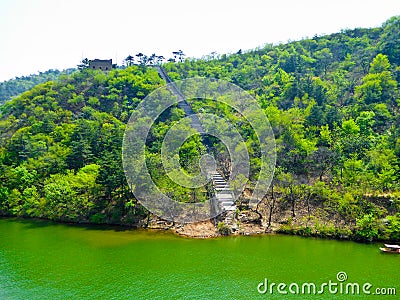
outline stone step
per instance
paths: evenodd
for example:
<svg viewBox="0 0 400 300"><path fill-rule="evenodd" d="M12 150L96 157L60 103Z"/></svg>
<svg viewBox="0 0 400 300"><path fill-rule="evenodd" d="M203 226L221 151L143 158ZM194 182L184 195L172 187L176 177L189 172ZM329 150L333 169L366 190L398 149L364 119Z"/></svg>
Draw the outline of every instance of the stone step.
<svg viewBox="0 0 400 300"><path fill-rule="evenodd" d="M231 199L222 199L217 202L219 203L229 203L233 205L234 203L235 202Z"/></svg>
<svg viewBox="0 0 400 300"><path fill-rule="evenodd" d="M223 199L232 199L233 201L233 197L230 195L216 195L216 197L218 200Z"/></svg>
<svg viewBox="0 0 400 300"><path fill-rule="evenodd" d="M218 193L216 194L217 198L233 198L233 195L230 193Z"/></svg>
<svg viewBox="0 0 400 300"><path fill-rule="evenodd" d="M233 197L228 197L221 196L217 197L218 202L219 201L224 200L228 200L233 201Z"/></svg>
<svg viewBox="0 0 400 300"><path fill-rule="evenodd" d="M234 206L232 207L236 206L231 203L222 203L221 205L223 208L228 207Z"/></svg>
<svg viewBox="0 0 400 300"><path fill-rule="evenodd" d="M234 206L230 206L228 207L223 207L224 210L229 211L236 211L236 207Z"/></svg>
<svg viewBox="0 0 400 300"><path fill-rule="evenodd" d="M233 196L230 194L216 194L216 198L219 199L223 198L228 199L233 199Z"/></svg>

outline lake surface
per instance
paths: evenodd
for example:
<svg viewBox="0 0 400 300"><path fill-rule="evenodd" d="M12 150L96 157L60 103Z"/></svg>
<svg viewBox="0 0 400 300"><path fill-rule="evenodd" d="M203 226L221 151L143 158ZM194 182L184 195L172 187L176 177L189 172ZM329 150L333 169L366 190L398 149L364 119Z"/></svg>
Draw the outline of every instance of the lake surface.
<svg viewBox="0 0 400 300"><path fill-rule="evenodd" d="M32 220L0 219L0 299L258 299L295 299L398 299L400 292L400 255L381 254L376 244L368 245L345 241L322 240L279 235L230 237L204 240L183 238L161 231L130 230L97 226L79 226ZM360 287L366 282L373 286L366 291L374 293L376 288L397 288L397 296L378 296L362 294L350 297L339 291L338 272L345 272L347 276L345 283L358 283ZM338 284L338 291L334 296L325 286L323 294L307 295L307 288L303 295L292 295L288 289L290 283L292 291L296 291L296 283L301 291L303 282L316 284L318 294L321 285L330 281ZM269 290L271 283L286 283L286 295L279 294L275 286L264 294L257 292L257 286L267 278ZM263 291L265 283L258 288Z"/></svg>

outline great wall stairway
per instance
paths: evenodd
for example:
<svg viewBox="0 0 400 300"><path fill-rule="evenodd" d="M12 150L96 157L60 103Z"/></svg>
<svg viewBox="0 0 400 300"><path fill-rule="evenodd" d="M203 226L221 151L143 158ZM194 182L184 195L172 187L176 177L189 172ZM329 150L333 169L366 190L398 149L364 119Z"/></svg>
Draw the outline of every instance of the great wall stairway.
<svg viewBox="0 0 400 300"><path fill-rule="evenodd" d="M208 174L211 180L213 189L213 195L212 199L217 203L210 202L211 206L218 205L221 211L226 213L226 217L224 219L224 223L231 226L233 225L233 215L236 210L236 206L234 202L234 198L231 190L229 185L223 177L219 172L215 171ZM184 95L180 92L175 83L170 79L168 75L162 67L158 66L155 67L161 78L167 82L170 86L174 94L178 96L179 101L177 106L185 112L185 116L192 119L191 126L195 129L201 134L205 134L204 129L197 115L195 114L190 105L185 99Z"/></svg>
<svg viewBox="0 0 400 300"><path fill-rule="evenodd" d="M189 117L192 121L191 126L195 129L201 134L205 133L204 129L198 117L193 111L188 102L186 101L184 96L177 87L176 85L170 78L163 68L159 66L155 67L161 78L167 82L168 85L169 83L173 93L177 96L179 101L177 106L185 112L185 116Z"/></svg>
<svg viewBox="0 0 400 300"><path fill-rule="evenodd" d="M236 207L233 198L232 192L230 189L229 183L227 183L225 179L222 177L220 173L217 172L213 172L209 174L211 178L214 190L214 194L219 206L224 210L222 211L236 211Z"/></svg>

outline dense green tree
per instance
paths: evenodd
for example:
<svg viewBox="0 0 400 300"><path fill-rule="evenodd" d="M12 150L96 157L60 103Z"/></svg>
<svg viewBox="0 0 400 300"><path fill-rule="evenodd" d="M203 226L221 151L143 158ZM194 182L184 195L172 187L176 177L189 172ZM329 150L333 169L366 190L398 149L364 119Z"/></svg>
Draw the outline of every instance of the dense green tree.
<svg viewBox="0 0 400 300"><path fill-rule="evenodd" d="M70 74L76 70L74 69L67 69L62 71L50 69L50 70L36 74L27 76L17 77L0 83L0 105L4 104L5 102L22 93L29 90L38 84L57 79L66 75Z"/></svg>
<svg viewBox="0 0 400 300"><path fill-rule="evenodd" d="M396 16L391 18L386 22L384 23L383 28L383 33L379 43L379 47L383 54L387 55L392 63L399 65L400 63L400 46L398 42L400 38L400 16Z"/></svg>
<svg viewBox="0 0 400 300"><path fill-rule="evenodd" d="M128 55L124 60L125 63L128 67L133 65L134 63L134 57L132 55Z"/></svg>
<svg viewBox="0 0 400 300"><path fill-rule="evenodd" d="M362 80L362 85L358 86L356 90L357 95L361 102L366 104L377 103L386 103L391 106L398 106L396 101L398 96L397 82L394 78L390 70L391 66L386 55L378 54L372 62L369 74L365 76Z"/></svg>

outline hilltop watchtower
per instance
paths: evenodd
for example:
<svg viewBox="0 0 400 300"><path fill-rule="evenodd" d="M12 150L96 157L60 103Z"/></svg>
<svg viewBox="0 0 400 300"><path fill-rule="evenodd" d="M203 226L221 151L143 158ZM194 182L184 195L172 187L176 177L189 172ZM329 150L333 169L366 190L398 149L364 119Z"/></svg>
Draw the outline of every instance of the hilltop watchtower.
<svg viewBox="0 0 400 300"><path fill-rule="evenodd" d="M112 59L106 60L95 59L89 61L89 68L95 70L110 71L112 68Z"/></svg>

